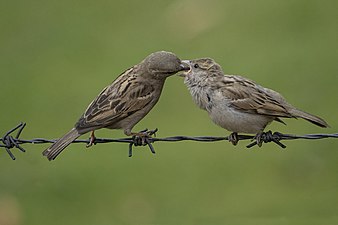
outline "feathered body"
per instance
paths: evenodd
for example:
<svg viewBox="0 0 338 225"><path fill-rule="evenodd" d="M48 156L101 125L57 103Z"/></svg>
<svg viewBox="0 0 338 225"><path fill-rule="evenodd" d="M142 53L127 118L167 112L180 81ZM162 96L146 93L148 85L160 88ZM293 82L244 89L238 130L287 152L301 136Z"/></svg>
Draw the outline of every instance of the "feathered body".
<svg viewBox="0 0 338 225"><path fill-rule="evenodd" d="M213 60L208 58L185 61L190 64L191 69L183 75L186 77L184 81L187 86L195 102L201 109L206 110L214 123L232 132L239 133L243 133L256 134L262 132L267 125L275 120L283 123L280 118L302 118L321 127L328 127L328 124L321 118L297 109L290 104L277 92L263 87L248 79L237 75L225 75L219 65Z"/></svg>
<svg viewBox="0 0 338 225"><path fill-rule="evenodd" d="M158 101L160 97L166 78L178 72L188 68L182 64L180 59L172 53L162 51L151 54L140 63L126 70L109 85L103 89L99 95L91 102L72 130L57 141L42 153L50 160L53 160L73 141L81 135L91 131L103 128L116 129L123 129L126 135L132 135L131 130L154 106Z"/></svg>

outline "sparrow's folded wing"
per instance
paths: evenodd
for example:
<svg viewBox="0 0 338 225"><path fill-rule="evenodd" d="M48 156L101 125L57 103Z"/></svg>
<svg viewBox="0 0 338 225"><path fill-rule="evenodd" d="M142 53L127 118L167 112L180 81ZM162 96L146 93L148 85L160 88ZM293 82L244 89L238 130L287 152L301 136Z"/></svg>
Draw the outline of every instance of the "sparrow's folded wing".
<svg viewBox="0 0 338 225"><path fill-rule="evenodd" d="M139 82L136 75L123 74L115 80L112 84L108 86L94 99L76 125L77 130L87 130L91 128L98 128L107 127L122 120L140 110L152 102L156 96L154 96L154 88L151 84L143 83L147 81L143 80L143 82ZM127 70L130 74L133 71Z"/></svg>
<svg viewBox="0 0 338 225"><path fill-rule="evenodd" d="M249 80L239 76L224 76L223 81L224 85L221 86L221 91L224 96L229 99L231 106L240 110L250 113L260 114L265 115L279 117L293 117L287 110L286 106L284 105L285 101L282 96L275 92L271 92Z"/></svg>

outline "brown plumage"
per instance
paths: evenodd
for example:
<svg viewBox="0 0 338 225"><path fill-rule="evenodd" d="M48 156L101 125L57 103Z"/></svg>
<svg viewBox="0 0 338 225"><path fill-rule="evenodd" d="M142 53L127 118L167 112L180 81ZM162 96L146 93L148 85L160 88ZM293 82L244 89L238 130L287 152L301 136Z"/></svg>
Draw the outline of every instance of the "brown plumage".
<svg viewBox="0 0 338 225"><path fill-rule="evenodd" d="M189 69L186 64L182 64L180 59L174 54L169 52L161 51L152 54L147 57L140 63L123 72L120 76L116 78L114 82L102 90L100 94L93 100L76 124L74 128L48 148L42 153L50 160L54 160L67 146L81 135L91 131L103 128L116 129L123 129L126 135L138 135L138 133L132 133L131 130L153 107L159 99L166 78L180 71Z"/></svg>
<svg viewBox="0 0 338 225"><path fill-rule="evenodd" d="M236 137L237 133L251 133L256 134L259 140L260 135L268 124L274 120L284 123L280 118L302 118L320 127L328 127L328 124L322 119L316 116L295 108L290 104L277 92L263 87L248 79L237 75L224 75L222 68L212 59L206 58L182 62L188 63L192 69L182 75L186 77L184 81L188 88L196 104L201 108L207 111L211 119L218 125L232 132L230 140L233 144L237 144Z"/></svg>

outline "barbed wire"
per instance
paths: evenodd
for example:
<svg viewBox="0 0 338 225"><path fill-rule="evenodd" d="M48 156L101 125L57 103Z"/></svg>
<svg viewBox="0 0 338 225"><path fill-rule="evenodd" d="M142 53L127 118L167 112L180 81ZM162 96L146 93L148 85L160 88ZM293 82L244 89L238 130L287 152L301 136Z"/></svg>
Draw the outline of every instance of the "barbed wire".
<svg viewBox="0 0 338 225"><path fill-rule="evenodd" d="M159 142L197 141L198 142L210 142L223 141L228 140L228 137L199 136L195 137L183 136L176 136L161 138L154 137L144 138L140 138L136 136L131 137L115 139L101 138L95 138L94 144L111 143L129 143L129 157L133 156L132 155L133 146L144 146L148 145L151 152L155 154L155 150L152 143ZM10 157L14 160L16 159L14 155L11 151L11 149L16 148L23 152L27 151L20 145L25 144L36 144L53 143L57 141L57 139L34 138L30 140L20 139L21 134L26 125L27 124L22 122L7 132L0 140L4 144L0 144L0 148L4 148ZM309 139L312 140L316 139L333 138L338 138L338 133L330 134L307 134L303 135L283 134L279 132L273 132L269 131L264 133L261 137L262 142L266 143L273 142L278 145L282 148L286 148L286 145L285 145L279 141L284 140ZM251 140L252 142L245 147L250 148L258 144L256 140L255 141L255 136L249 135L238 135L238 140ZM74 143L90 143L90 138L89 139L79 140L72 141ZM12 134L17 130L17 134L13 138ZM154 133L158 130L156 129Z"/></svg>

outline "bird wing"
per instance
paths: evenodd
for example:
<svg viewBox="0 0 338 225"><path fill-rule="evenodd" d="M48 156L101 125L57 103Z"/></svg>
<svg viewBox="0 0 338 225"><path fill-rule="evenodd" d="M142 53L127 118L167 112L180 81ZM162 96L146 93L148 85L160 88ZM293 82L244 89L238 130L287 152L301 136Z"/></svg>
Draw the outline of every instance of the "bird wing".
<svg viewBox="0 0 338 225"><path fill-rule="evenodd" d="M92 128L98 128L107 127L122 120L127 117L142 109L154 100L154 87L150 84L144 84L145 80L140 81L135 73L133 73L133 68L131 68L118 77L112 84L103 89L101 93L94 99L76 125L76 127L79 131L83 130L85 133Z"/></svg>
<svg viewBox="0 0 338 225"><path fill-rule="evenodd" d="M224 76L222 79L221 91L223 96L226 96L230 101L231 106L240 110L250 113L259 114L278 117L293 117L288 111L286 106L286 102L282 96L278 93L269 89L264 88L245 78L240 76Z"/></svg>

